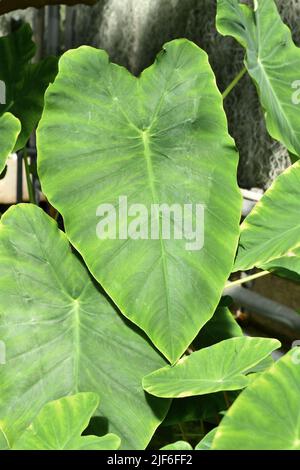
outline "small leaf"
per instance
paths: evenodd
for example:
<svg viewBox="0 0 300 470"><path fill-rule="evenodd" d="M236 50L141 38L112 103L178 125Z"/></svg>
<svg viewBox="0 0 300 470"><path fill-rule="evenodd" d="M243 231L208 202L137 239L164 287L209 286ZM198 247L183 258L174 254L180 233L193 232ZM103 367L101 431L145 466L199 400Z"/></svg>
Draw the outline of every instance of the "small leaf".
<svg viewBox="0 0 300 470"><path fill-rule="evenodd" d="M187 442L183 441L178 441L171 444L169 444L161 448L160 450L166 450L170 451L175 450L184 451L188 450L193 450L192 446Z"/></svg>
<svg viewBox="0 0 300 470"><path fill-rule="evenodd" d="M212 449L237 450L300 450L300 432L299 409L300 382L299 352L296 347L282 358L253 382L247 389L242 392L226 414L218 428L213 442Z"/></svg>
<svg viewBox="0 0 300 470"><path fill-rule="evenodd" d="M261 0L254 2L257 6L253 9L243 4L238 0L218 0L217 29L221 34L233 36L246 50L245 64L250 75L256 84L262 105L266 112L266 122L268 131L273 138L283 143L292 154L300 156L300 77L299 73L300 67L300 49L294 44L290 29L283 23L274 0Z"/></svg>
<svg viewBox="0 0 300 470"><path fill-rule="evenodd" d="M13 446L13 450L113 450L118 449L121 441L119 437L113 434L108 434L102 437L92 436L80 436L86 428L91 417L98 407L99 401L97 394L85 392L62 398L58 400L50 402L43 407L32 423Z"/></svg>
<svg viewBox="0 0 300 470"><path fill-rule="evenodd" d="M295 248L300 247L300 224L299 220L300 206L300 162L296 162L295 164L287 169L277 178L241 225L241 234L237 256L234 268L236 271L250 269L255 266L260 268L281 257L285 257L285 267L287 268L289 262L288 259L291 254L291 263L293 263L292 256Z"/></svg>
<svg viewBox="0 0 300 470"><path fill-rule="evenodd" d="M248 383L247 372L273 351L280 347L280 342L274 339L242 337L225 340L210 347L202 349L182 358L173 366L167 366L150 374L143 379L143 387L150 394L161 397L178 398L205 394L225 390L237 390L246 387Z"/></svg>

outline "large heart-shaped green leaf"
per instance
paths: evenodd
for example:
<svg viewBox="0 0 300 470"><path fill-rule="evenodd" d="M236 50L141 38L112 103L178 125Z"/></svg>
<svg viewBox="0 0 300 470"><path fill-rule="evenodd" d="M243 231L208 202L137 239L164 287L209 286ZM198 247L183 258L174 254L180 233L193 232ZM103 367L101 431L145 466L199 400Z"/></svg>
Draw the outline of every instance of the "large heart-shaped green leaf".
<svg viewBox="0 0 300 470"><path fill-rule="evenodd" d="M257 87L262 105L266 112L266 123L270 135L284 144L292 154L300 156L300 96L299 92L300 80L299 74L300 66L300 49L295 46L289 28L283 23L279 14L274 0L255 0L255 8L253 9L243 4L238 0L218 0L217 28L221 34L233 36L246 50L245 64L250 75L253 79Z"/></svg>
<svg viewBox="0 0 300 470"><path fill-rule="evenodd" d="M255 266L261 267L278 258L285 257L286 262L288 262L288 258L295 248L300 247L300 224L299 220L300 206L300 162L296 162L277 178L273 184L265 194L242 224L241 229L241 233L237 258L235 264L235 270L240 270L249 269Z"/></svg>
<svg viewBox="0 0 300 470"><path fill-rule="evenodd" d="M97 395L93 393L88 392L66 397L50 402L44 406L31 424L13 446L13 450L116 450L120 445L120 438L113 434L108 434L102 437L94 436L81 436L82 432L86 429L90 419L98 407L99 403L99 399Z"/></svg>
<svg viewBox="0 0 300 470"><path fill-rule="evenodd" d="M14 10L21 9L25 9L29 7L41 8L46 5L53 5L62 4L71 5L75 5L79 3L82 4L91 5L95 4L98 0L0 0L0 15L7 13Z"/></svg>
<svg viewBox="0 0 300 470"><path fill-rule="evenodd" d="M226 340L209 347L193 353L180 359L176 365L172 366L167 366L151 373L143 379L143 386L146 391L153 395L161 397L176 398L207 394L225 390L236 390L241 389L247 386L249 379L245 374L257 364L265 358L274 350L280 347L280 342L274 339L243 337L239 337Z"/></svg>
<svg viewBox="0 0 300 470"><path fill-rule="evenodd" d="M1 219L0 240L0 339L6 343L6 364L0 366L0 427L10 446L35 417L45 403L76 392L93 391L101 397L101 407L96 413L98 421L121 438L123 448L145 448L153 433L166 414L170 402L163 400L154 401L144 393L141 382L144 375L164 365L165 361L149 344L145 337L132 329L116 311L90 278L88 273L76 256L71 251L65 234L59 231L55 222L38 207L24 204L10 208Z"/></svg>
<svg viewBox="0 0 300 470"><path fill-rule="evenodd" d="M300 425L299 412L300 378L299 353L295 348L276 363L258 378L240 395L226 414L217 430L211 449L229 449L238 450L242 449L257 450L263 449L274 450L300 450Z"/></svg>
<svg viewBox="0 0 300 470"><path fill-rule="evenodd" d="M36 47L32 40L32 30L28 24L24 24L21 28L7 36L0 38L0 80L5 83L6 91L5 104L0 104L0 114L8 110L13 114L21 121L22 129L15 147L15 151L23 147L37 124L42 113L44 101L44 93L48 85L54 78L57 72L57 59L54 57L49 57L38 63L32 64L30 62L35 53Z"/></svg>
<svg viewBox="0 0 300 470"><path fill-rule="evenodd" d="M12 151L15 145L18 135L20 131L20 122L14 116L9 113L5 113L4 115L0 116L0 174L1 174L5 166L7 158Z"/></svg>
<svg viewBox="0 0 300 470"><path fill-rule="evenodd" d="M68 237L86 261L89 269L125 315L144 330L155 344L172 363L178 359L215 310L231 268L237 241L237 227L240 215L240 195L236 182L237 153L228 132L220 94L206 54L195 45L187 40L176 40L165 45L154 64L137 79L125 69L109 62L106 53L89 47L67 52L60 61L59 74L46 93L45 108L38 132L39 173L45 194L63 216ZM193 212L187 218L198 226L200 239L204 234L204 246L190 247L186 239L174 239L173 233L179 226L177 215L172 216L170 237L163 233L161 217L156 231L152 216L155 204L177 205L181 212L188 203ZM111 204L121 219L114 239L96 237L96 227L100 219L99 208L100 204ZM137 239L128 236L127 224L138 224L132 211L135 203L141 204L140 235L134 234ZM129 217L121 200L121 196L127 197ZM203 215L204 223L200 214L196 216L196 204ZM151 229L155 232L151 239Z"/></svg>

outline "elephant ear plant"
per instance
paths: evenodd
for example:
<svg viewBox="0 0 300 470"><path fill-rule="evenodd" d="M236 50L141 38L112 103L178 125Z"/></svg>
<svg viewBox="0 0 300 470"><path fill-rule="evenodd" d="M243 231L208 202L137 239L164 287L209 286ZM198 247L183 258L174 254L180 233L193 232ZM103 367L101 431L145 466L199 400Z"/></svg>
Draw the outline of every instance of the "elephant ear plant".
<svg viewBox="0 0 300 470"><path fill-rule="evenodd" d="M275 339L246 337L232 316L222 295L232 272L256 267L298 279L300 241L299 210L299 163L295 164L279 177L240 227L241 197L236 178L238 155L234 142L228 133L222 98L205 52L188 40L180 39L166 44L154 63L137 78L121 67L111 63L105 51L84 47L65 53L60 60L57 77L47 90L42 117L37 131L38 171L44 193L63 219L63 232L49 215L33 204L20 204L7 210L0 223L0 338L5 354L0 363L0 449L130 449L161 448L165 450L252 449L272 448L300 449L300 433L298 400L300 376L298 352L296 348L275 364L271 355L281 344ZM265 109L270 133L285 144L296 159L299 111L292 98L290 79L278 65L263 67L268 59L265 28L270 28L269 17L276 18L278 35L272 36L273 48L282 48L284 32L294 70L300 70L300 57L279 17L273 1L256 1L254 10L233 0L219 0L218 24L225 34L234 34L247 49L247 69L256 82ZM7 112L0 119L0 153L2 166L17 140L22 124ZM189 434L187 421L193 421L193 433ZM160 433L170 431L167 439L162 439ZM223 94L224 99L238 79Z"/></svg>

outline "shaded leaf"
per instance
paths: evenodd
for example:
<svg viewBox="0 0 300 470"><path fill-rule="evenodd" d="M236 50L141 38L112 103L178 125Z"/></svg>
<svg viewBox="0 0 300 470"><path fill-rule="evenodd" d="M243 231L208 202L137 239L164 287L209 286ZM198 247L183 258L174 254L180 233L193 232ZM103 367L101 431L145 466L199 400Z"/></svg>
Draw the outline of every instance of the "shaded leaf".
<svg viewBox="0 0 300 470"><path fill-rule="evenodd" d="M197 349L207 347L212 345L223 340L228 339L235 337L244 336L241 328L234 318L233 315L227 307L219 306L213 316L205 326L201 330L197 338L193 342L193 346Z"/></svg>
<svg viewBox="0 0 300 470"><path fill-rule="evenodd" d="M7 36L0 38L0 55L1 59L0 68L0 79L6 84L6 104L0 104L0 114L8 110L20 120L22 125L22 129L15 147L15 151L23 148L32 132L36 126L42 113L44 102L44 93L48 85L54 78L57 72L57 58L53 57L49 57L36 64L32 64L31 61L35 53L36 47L32 40L32 30L28 24L25 24L16 31Z"/></svg>

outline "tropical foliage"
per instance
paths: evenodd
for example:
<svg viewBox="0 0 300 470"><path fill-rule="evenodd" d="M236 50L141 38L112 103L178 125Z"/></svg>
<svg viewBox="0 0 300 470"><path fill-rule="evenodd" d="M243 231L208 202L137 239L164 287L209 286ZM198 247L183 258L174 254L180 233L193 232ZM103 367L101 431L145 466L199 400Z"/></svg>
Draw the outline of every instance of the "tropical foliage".
<svg viewBox="0 0 300 470"><path fill-rule="evenodd" d="M223 293L232 272L259 268L300 281L300 267L300 153L300 53L279 15L274 0L256 0L253 8L234 0L218 0L217 26L221 34L233 36L245 49L245 66L257 88L270 135L284 144L293 156L294 164L279 176L240 227L242 198L237 183L238 152L228 131L223 102L233 85L221 95L206 53L188 40L180 39L167 43L152 65L137 78L123 68L110 62L106 52L85 46L65 53L60 59L48 58L33 64L35 49L27 24L0 41L0 79L5 85L5 103L0 104L0 174L11 151L22 150L37 125L38 175L46 198L56 211L56 220L35 204L19 204L8 209L0 220L0 340L5 346L5 360L0 361L0 449L79 449L84 450L145 449L149 445L166 450L251 449L300 449L299 395L300 371L298 352L295 348L275 363L271 353L281 346L276 339L246 337L228 309ZM172 229L179 228L174 207L200 203L203 212L189 214L189 224L194 227L200 216L204 227L198 247L193 239L165 238L160 218L154 238L148 237L153 205L166 204L173 208ZM98 209L102 205L125 212L125 222L115 219L117 229L114 236L99 237L97 228L103 213ZM0 14L19 7L45 5L44 1L1 1ZM183 432L187 421L197 427L196 440ZM130 212L122 204L126 196L126 204L145 208L144 213ZM155 446L161 430L171 430L167 439ZM135 237L125 238L127 228L135 230ZM174 428L180 429L180 435L172 435Z"/></svg>

